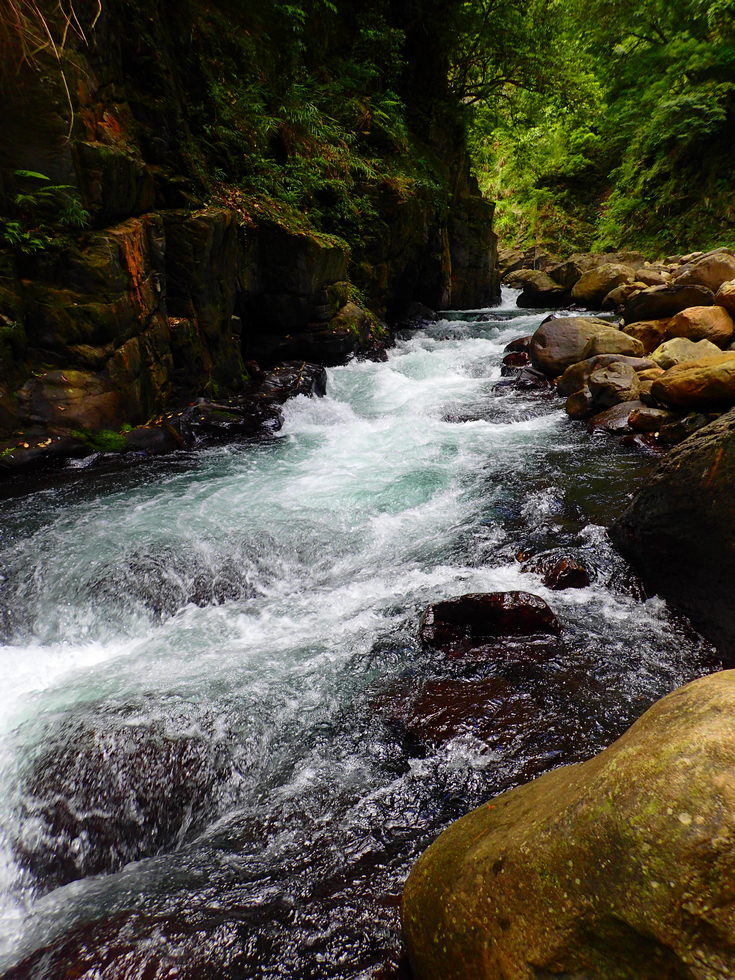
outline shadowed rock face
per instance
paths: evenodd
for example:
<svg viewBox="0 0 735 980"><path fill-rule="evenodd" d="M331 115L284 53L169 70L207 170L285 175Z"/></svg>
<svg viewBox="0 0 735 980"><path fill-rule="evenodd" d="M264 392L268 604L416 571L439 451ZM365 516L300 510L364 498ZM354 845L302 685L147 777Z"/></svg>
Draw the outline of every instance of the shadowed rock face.
<svg viewBox="0 0 735 980"><path fill-rule="evenodd" d="M693 682L658 702L618 741L592 760L554 771L498 797L453 824L420 858L406 883L401 920L416 980L535 980L539 977L673 979L735 976L735 920L732 913L734 860L731 842L735 827L735 786L731 775L735 761L735 672L728 671Z"/></svg>
<svg viewBox="0 0 735 980"><path fill-rule="evenodd" d="M735 410L730 410L720 418L700 429L671 451L610 530L613 543L635 566L651 589L672 601L686 612L704 635L711 639L728 655L735 653L735 605L731 586L735 578L735 531L732 518L735 488Z"/></svg>

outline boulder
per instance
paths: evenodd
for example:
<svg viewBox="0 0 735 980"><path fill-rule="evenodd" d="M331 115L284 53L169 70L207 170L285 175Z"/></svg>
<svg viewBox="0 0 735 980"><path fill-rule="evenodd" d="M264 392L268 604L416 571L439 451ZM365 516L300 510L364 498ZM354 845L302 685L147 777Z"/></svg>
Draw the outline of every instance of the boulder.
<svg viewBox="0 0 735 980"><path fill-rule="evenodd" d="M629 283L623 285L617 286L607 293L600 305L601 309L606 310L617 310L623 306L626 300L635 294L640 291L640 286L633 283Z"/></svg>
<svg viewBox="0 0 735 980"><path fill-rule="evenodd" d="M663 426L676 420L678 417L676 413L668 410L649 406L646 406L632 411L629 416L628 422L631 428L636 432L658 432Z"/></svg>
<svg viewBox="0 0 735 980"><path fill-rule="evenodd" d="M522 284L522 291L516 302L519 308L558 308L568 302L569 297L568 293L544 272L536 270L526 270Z"/></svg>
<svg viewBox="0 0 735 980"><path fill-rule="evenodd" d="M666 404L688 408L699 408L703 406L728 406L735 403L735 351L725 352L691 361L686 361L674 366L653 382L652 393L656 399Z"/></svg>
<svg viewBox="0 0 735 980"><path fill-rule="evenodd" d="M662 272L652 268L639 268L636 272L636 280L646 286L650 286L665 285L669 278Z"/></svg>
<svg viewBox="0 0 735 980"><path fill-rule="evenodd" d="M665 373L664 369L660 367L654 367L638 372L639 382L642 384L653 381Z"/></svg>
<svg viewBox="0 0 735 980"><path fill-rule="evenodd" d="M629 419L633 411L638 411L644 407L643 403L637 399L617 404L593 416L588 423L589 432L600 431L607 432L611 434L623 434L631 431Z"/></svg>
<svg viewBox="0 0 735 980"><path fill-rule="evenodd" d="M671 442L685 439L674 447L610 529L612 541L639 571L650 588L683 609L701 632L716 643L728 655L735 652L735 604L732 600L732 584L735 579L735 538L732 515L735 510L735 410L731 410L708 424L703 414L689 416L672 426Z"/></svg>
<svg viewBox="0 0 735 980"><path fill-rule="evenodd" d="M722 350L708 340L702 340L695 342L685 337L677 337L666 341L651 353L651 359L665 371L677 364L687 361L696 360L703 357L720 354Z"/></svg>
<svg viewBox="0 0 735 980"><path fill-rule="evenodd" d="M731 316L735 317L735 278L722 284L719 288L715 297L715 303L720 306L726 309Z"/></svg>
<svg viewBox="0 0 735 980"><path fill-rule="evenodd" d="M605 367L599 367L590 374L588 381L589 390L595 407L602 409L609 408L620 403L633 401L638 398L640 387L637 375L631 366L620 362L616 362Z"/></svg>
<svg viewBox="0 0 735 980"><path fill-rule="evenodd" d="M523 564L522 568L523 572L530 572L541 575L543 584L550 589L557 591L573 588L583 588L590 585L590 575L584 565L575 558L570 556L560 556L556 553L538 555Z"/></svg>
<svg viewBox="0 0 735 980"><path fill-rule="evenodd" d="M682 337L692 340L708 340L722 348L732 340L734 327L732 318L725 307L715 306L690 307L680 312L671 319L667 328L668 337Z"/></svg>
<svg viewBox="0 0 735 980"><path fill-rule="evenodd" d="M565 403L565 410L568 416L574 420L580 420L588 418L595 413L595 406L589 388L586 386L568 396Z"/></svg>
<svg viewBox="0 0 735 980"><path fill-rule="evenodd" d="M553 771L501 795L452 824L417 861L405 885L401 923L415 980L530 980L540 978L650 980L735 977L735 925L732 908L735 853L731 845L735 833L735 672L727 671L696 680L656 703L616 742L593 759Z"/></svg>
<svg viewBox="0 0 735 980"><path fill-rule="evenodd" d="M735 279L735 255L730 249L720 248L707 253L680 267L676 275L675 282L680 285L699 285L716 292L724 282Z"/></svg>
<svg viewBox="0 0 735 980"><path fill-rule="evenodd" d="M602 354L574 364L565 370L557 384L557 391L562 395L570 395L584 387L587 383L590 376L597 369L616 363L622 363L628 365L638 374L654 367L654 362L646 358L631 357L617 354Z"/></svg>
<svg viewBox="0 0 735 980"><path fill-rule="evenodd" d="M584 273L574 285L571 294L574 301L582 305L594 308L599 307L606 296L615 288L632 282L634 278L634 271L628 266L615 263L605 263Z"/></svg>
<svg viewBox="0 0 735 980"><path fill-rule="evenodd" d="M560 634L561 628L554 614L545 601L539 597L523 591L468 594L435 603L427 607L421 618L419 630L421 642L425 648L447 650L455 652L479 646L494 638L508 636L532 636L536 634Z"/></svg>
<svg viewBox="0 0 735 980"><path fill-rule="evenodd" d="M625 333L641 342L645 353L648 354L662 343L666 336L666 328L668 327L669 319L665 318L663 319L639 321L627 324L621 328Z"/></svg>
<svg viewBox="0 0 735 980"><path fill-rule="evenodd" d="M599 354L614 353L640 357L643 353L642 344L604 321L593 317L558 317L545 320L534 333L530 347L531 359L536 368L551 376L559 375L571 365Z"/></svg>
<svg viewBox="0 0 735 980"><path fill-rule="evenodd" d="M669 285L652 287L641 292L627 301L624 308L623 317L626 325L641 321L670 318L688 307L710 305L714 304L714 295L712 291L702 286L692 285L671 284Z"/></svg>

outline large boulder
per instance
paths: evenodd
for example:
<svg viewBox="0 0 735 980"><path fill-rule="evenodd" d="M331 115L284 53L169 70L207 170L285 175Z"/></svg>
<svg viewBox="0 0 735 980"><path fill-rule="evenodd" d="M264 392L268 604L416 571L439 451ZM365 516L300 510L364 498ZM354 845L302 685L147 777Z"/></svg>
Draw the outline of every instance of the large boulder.
<svg viewBox="0 0 735 980"><path fill-rule="evenodd" d="M570 295L544 272L536 270L522 270L524 278L513 281L513 285L521 285L522 291L517 300L517 305L522 308L558 308L567 303ZM520 272L514 275L519 276Z"/></svg>
<svg viewBox="0 0 735 980"><path fill-rule="evenodd" d="M640 342L618 330L605 321L594 317L559 317L546 319L533 335L529 350L533 365L549 376L559 375L571 365L599 354L614 353L638 357L643 355L643 347Z"/></svg>
<svg viewBox="0 0 735 980"><path fill-rule="evenodd" d="M599 367L590 374L588 381L588 386L595 408L602 409L610 408L618 404L637 400L640 393L640 384L636 373L630 365L619 362L603 367Z"/></svg>
<svg viewBox="0 0 735 980"><path fill-rule="evenodd" d="M556 977L572 980L687 980L735 976L735 916L732 899L735 870L735 672L729 671L699 679L657 702L617 742L588 762L557 769L499 796L452 824L419 859L409 877L403 894L402 925L415 980L535 980Z"/></svg>
<svg viewBox="0 0 735 980"><path fill-rule="evenodd" d="M727 652L735 652L735 608L732 585L735 580L735 527L732 516L735 511L735 409L709 423L701 416L700 428L670 451L653 475L641 488L632 502L610 529L612 539L618 549L635 565L651 588L683 609L702 632Z"/></svg>
<svg viewBox="0 0 735 980"><path fill-rule="evenodd" d="M634 272L630 267L616 263L605 263L584 273L575 284L572 289L572 298L579 304L595 308L600 306L604 298L615 288L632 282L635 278Z"/></svg>
<svg viewBox="0 0 735 980"><path fill-rule="evenodd" d="M645 353L648 354L656 348L664 341L669 321L669 318L639 321L627 324L621 327L623 331L641 342L644 348Z"/></svg>
<svg viewBox="0 0 735 980"><path fill-rule="evenodd" d="M691 361L685 361L674 366L653 382L652 393L655 398L666 404L687 408L699 408L703 406L727 406L735 404L735 351L729 351Z"/></svg>
<svg viewBox="0 0 735 980"><path fill-rule="evenodd" d="M715 299L716 304L723 307L729 312L731 316L735 316L735 279L722 283L716 294Z"/></svg>
<svg viewBox="0 0 735 980"><path fill-rule="evenodd" d="M676 283L682 285L699 285L716 292L724 282L735 279L735 255L730 249L720 248L705 254L680 268L676 275Z"/></svg>
<svg viewBox="0 0 735 980"><path fill-rule="evenodd" d="M564 371L557 384L557 390L559 394L568 396L580 390L588 383L590 375L598 369L616 363L629 365L637 374L655 367L655 362L646 358L632 357L616 354L601 354L572 365Z"/></svg>
<svg viewBox="0 0 735 980"><path fill-rule="evenodd" d="M667 336L672 337L684 337L691 340L708 340L722 348L730 342L733 336L733 319L725 308L715 305L688 308L680 312L671 319L667 328Z"/></svg>
<svg viewBox="0 0 735 980"><path fill-rule="evenodd" d="M663 286L656 286L642 291L626 302L623 315L625 323L630 324L641 321L670 318L688 307L711 305L715 302L713 291L702 286L694 285L671 284Z"/></svg>
<svg viewBox="0 0 735 980"><path fill-rule="evenodd" d="M654 350L651 355L651 360L665 370L667 370L677 364L719 354L721 350L714 344L708 340L703 339L696 342L683 337L677 337L666 341Z"/></svg>

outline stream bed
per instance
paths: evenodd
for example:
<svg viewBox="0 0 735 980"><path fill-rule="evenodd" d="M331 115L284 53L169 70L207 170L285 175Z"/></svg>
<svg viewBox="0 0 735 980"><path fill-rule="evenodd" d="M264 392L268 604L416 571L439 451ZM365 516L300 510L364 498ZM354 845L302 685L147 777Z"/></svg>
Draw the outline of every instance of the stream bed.
<svg viewBox="0 0 735 980"><path fill-rule="evenodd" d="M588 758L616 738L655 700L686 681L718 667L712 649L656 598L646 600L607 540L605 527L653 463L567 419L557 398L497 386L504 344L534 330L545 314L515 309L512 295L497 309L458 314L401 337L385 362L356 361L329 370L327 398L290 400L281 431L266 439L169 457L124 471L91 471L0 502L0 976L40 978L338 980L394 975L380 966L397 954L399 893L412 862L448 823L492 796L559 765ZM458 667L420 650L417 622L427 603L466 592L524 589L544 597L562 623L562 646L552 657ZM552 593L517 558L549 551L576 557L591 571L591 586Z"/></svg>

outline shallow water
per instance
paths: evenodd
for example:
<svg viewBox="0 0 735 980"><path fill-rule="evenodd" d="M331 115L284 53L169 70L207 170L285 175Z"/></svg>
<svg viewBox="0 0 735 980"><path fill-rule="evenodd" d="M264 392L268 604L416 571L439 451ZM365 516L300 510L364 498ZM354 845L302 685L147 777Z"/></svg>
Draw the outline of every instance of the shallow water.
<svg viewBox="0 0 735 980"><path fill-rule="evenodd" d="M43 947L57 945L48 977L58 978L73 961L81 977L150 977L367 978L397 947L397 900L409 865L447 823L494 794L560 764L589 757L617 736L656 698L715 665L710 648L656 598L642 602L603 528L652 463L567 420L556 399L508 390L495 391L504 344L533 330L544 314L517 311L510 300L500 309L457 315L403 337L385 363L357 362L330 370L327 398L291 400L277 438L171 458L127 472L102 472L0 503L0 668L4 695L0 707L0 828L0 970ZM420 651L416 624L426 603L461 593L523 588L545 597L563 624L563 645L547 660L519 657L457 668ZM515 557L551 549L582 558L593 574L590 588L551 593ZM488 700L481 721L456 706L479 689Z"/></svg>

